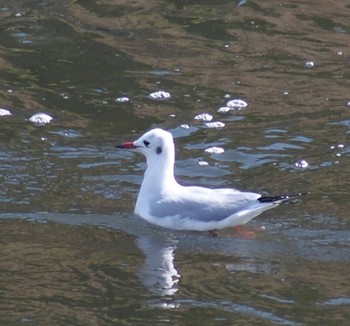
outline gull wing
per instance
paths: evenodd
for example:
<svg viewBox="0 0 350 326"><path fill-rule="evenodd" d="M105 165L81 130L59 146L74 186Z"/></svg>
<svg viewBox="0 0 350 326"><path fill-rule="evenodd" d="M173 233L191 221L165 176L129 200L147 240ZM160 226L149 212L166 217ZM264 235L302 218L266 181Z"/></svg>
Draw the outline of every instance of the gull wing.
<svg viewBox="0 0 350 326"><path fill-rule="evenodd" d="M184 188L180 195L176 196L170 196L150 203L149 208L149 214L156 218L165 218L175 216L179 219L189 219L193 221L204 222L219 222L236 213L247 210L256 208L258 206L265 206L256 199L261 197L259 194L244 192L232 189L209 189L198 187L182 187Z"/></svg>

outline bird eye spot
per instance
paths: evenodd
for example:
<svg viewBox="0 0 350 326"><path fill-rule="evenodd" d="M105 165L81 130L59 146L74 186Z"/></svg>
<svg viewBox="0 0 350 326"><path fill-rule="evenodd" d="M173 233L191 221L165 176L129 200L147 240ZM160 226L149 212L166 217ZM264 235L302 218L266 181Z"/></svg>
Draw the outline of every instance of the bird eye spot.
<svg viewBox="0 0 350 326"><path fill-rule="evenodd" d="M146 140L143 141L143 142L146 147L148 148L150 144L150 142Z"/></svg>

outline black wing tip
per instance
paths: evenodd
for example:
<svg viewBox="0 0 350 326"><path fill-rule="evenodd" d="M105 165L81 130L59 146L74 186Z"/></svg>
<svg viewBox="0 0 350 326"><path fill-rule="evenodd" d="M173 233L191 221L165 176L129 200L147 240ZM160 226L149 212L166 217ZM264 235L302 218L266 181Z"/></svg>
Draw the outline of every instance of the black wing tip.
<svg viewBox="0 0 350 326"><path fill-rule="evenodd" d="M286 195L268 196L263 196L257 199L261 203L279 203L289 201L297 198L302 196L310 194L310 192L305 192L303 193L292 194Z"/></svg>

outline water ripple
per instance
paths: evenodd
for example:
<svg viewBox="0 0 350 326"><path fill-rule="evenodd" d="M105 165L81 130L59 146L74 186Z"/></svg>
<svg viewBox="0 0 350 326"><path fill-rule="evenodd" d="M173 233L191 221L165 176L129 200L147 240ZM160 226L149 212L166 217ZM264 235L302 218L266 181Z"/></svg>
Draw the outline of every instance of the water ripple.
<svg viewBox="0 0 350 326"><path fill-rule="evenodd" d="M260 310L250 306L236 303L231 301L222 300L210 301L188 300L184 300L178 299L174 301L175 305L183 308L187 308L216 309L231 312L240 313L249 316L251 316L268 321L269 322L281 325L292 325L290 326L303 325L293 321L277 316L271 312Z"/></svg>

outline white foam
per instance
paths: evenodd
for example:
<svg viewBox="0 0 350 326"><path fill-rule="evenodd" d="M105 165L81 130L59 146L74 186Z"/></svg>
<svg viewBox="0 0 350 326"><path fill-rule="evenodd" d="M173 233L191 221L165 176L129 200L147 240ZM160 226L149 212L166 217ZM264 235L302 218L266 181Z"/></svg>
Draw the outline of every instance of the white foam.
<svg viewBox="0 0 350 326"><path fill-rule="evenodd" d="M194 118L195 120L206 121L211 121L213 118L213 116L209 114L205 113L201 113L203 114L196 115Z"/></svg>
<svg viewBox="0 0 350 326"><path fill-rule="evenodd" d="M156 100L162 100L169 99L171 96L169 92L161 91L157 91L149 94L149 98Z"/></svg>
<svg viewBox="0 0 350 326"><path fill-rule="evenodd" d="M220 154L224 153L225 150L224 149L220 147L214 147L216 146L205 149L205 152L212 154Z"/></svg>
<svg viewBox="0 0 350 326"><path fill-rule="evenodd" d="M50 123L53 118L49 115L44 113L36 113L28 120L38 125L44 125Z"/></svg>
<svg viewBox="0 0 350 326"><path fill-rule="evenodd" d="M7 116L12 115L10 111L6 109L0 108L0 116Z"/></svg>
<svg viewBox="0 0 350 326"><path fill-rule="evenodd" d="M214 122L209 122L205 123L205 126L208 128L214 129L217 128L221 128L225 127L225 123L218 121Z"/></svg>

